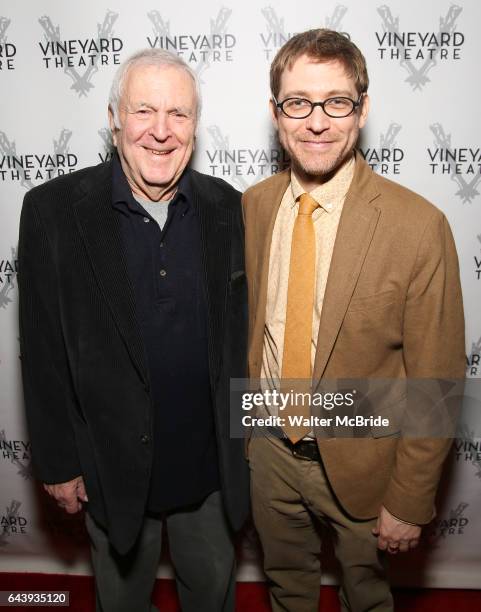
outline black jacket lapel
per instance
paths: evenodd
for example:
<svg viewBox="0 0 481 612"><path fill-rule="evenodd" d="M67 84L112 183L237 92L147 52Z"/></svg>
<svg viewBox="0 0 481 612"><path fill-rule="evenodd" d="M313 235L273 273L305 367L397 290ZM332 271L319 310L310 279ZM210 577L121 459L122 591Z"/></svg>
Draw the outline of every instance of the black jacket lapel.
<svg viewBox="0 0 481 612"><path fill-rule="evenodd" d="M231 264L231 237L233 218L232 213L226 205L216 198L208 182L198 173L191 171L192 193L195 209L199 219L201 240L202 263L208 311L209 345L209 360L211 384L214 389L219 371L227 295Z"/></svg>
<svg viewBox="0 0 481 612"><path fill-rule="evenodd" d="M79 230L87 250L94 274L108 304L134 364L140 376L146 385L148 380L142 341L135 314L135 304L122 242L118 214L112 207L111 162L98 168L98 175L90 176L81 186L85 195L74 204L74 208Z"/></svg>

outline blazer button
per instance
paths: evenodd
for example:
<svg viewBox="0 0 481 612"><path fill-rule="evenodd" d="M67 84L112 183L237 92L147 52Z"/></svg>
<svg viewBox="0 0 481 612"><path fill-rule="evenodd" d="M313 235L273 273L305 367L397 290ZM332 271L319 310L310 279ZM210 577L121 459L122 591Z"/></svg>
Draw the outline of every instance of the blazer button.
<svg viewBox="0 0 481 612"><path fill-rule="evenodd" d="M142 444L148 444L150 440L149 436L145 434L143 434L140 439Z"/></svg>

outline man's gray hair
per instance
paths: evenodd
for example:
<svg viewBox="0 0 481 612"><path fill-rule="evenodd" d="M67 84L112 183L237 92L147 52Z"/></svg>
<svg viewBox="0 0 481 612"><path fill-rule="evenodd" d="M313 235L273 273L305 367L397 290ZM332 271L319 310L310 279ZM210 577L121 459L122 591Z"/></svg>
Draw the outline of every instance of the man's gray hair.
<svg viewBox="0 0 481 612"><path fill-rule="evenodd" d="M196 112L197 120L200 115L201 107L201 100L199 83L195 73L181 57L163 49L146 48L133 54L122 63L115 74L111 87L109 97L109 107L112 111L115 127L120 129L120 124L119 107L127 74L132 68L140 66L173 66L185 70L190 76L194 83L196 95Z"/></svg>

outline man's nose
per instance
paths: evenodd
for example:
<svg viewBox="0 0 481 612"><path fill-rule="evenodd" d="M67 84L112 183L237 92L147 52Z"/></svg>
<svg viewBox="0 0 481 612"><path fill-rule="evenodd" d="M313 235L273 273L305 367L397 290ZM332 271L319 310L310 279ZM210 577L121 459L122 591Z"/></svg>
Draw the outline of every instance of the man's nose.
<svg viewBox="0 0 481 612"><path fill-rule="evenodd" d="M331 118L327 115L326 115L321 106L315 106L312 113L307 117L306 122L306 127L314 132L320 132L324 131L330 127Z"/></svg>
<svg viewBox="0 0 481 612"><path fill-rule="evenodd" d="M171 133L170 124L170 118L168 113L163 112L159 111L154 114L152 123L150 127L150 132L153 137L157 140L161 141L165 141L169 137Z"/></svg>

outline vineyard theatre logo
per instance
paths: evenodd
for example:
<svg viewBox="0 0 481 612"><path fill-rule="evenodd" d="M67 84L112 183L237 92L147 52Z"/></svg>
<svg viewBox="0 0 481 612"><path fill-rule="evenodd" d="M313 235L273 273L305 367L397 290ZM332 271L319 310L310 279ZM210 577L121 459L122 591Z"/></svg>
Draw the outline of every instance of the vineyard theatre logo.
<svg viewBox="0 0 481 612"><path fill-rule="evenodd" d="M471 378L477 378L481 377L481 363L480 359L481 355L481 336L477 342L472 342L470 354L466 356L466 377Z"/></svg>
<svg viewBox="0 0 481 612"><path fill-rule="evenodd" d="M266 31L259 33L259 35L266 60L272 60L278 49L294 36L297 32L286 32L284 24L284 18L279 17L273 7L268 6L260 10L266 22ZM342 32L342 27L341 23L344 16L347 11L347 7L338 4L334 9L332 16L325 19L325 28ZM342 33L349 37L344 31Z"/></svg>
<svg viewBox="0 0 481 612"><path fill-rule="evenodd" d="M25 480L31 480L33 476L31 464L31 444L29 441L21 440L10 440L6 438L5 429L0 432L0 456L4 461L12 463L18 470L17 474Z"/></svg>
<svg viewBox="0 0 481 612"><path fill-rule="evenodd" d="M45 151L17 154L15 142L9 140L5 132L0 132L0 180L18 182L27 189L31 189L35 185L34 181L43 182L58 176L73 172L77 169L78 159L76 154L70 152L68 147L72 134L70 130L62 129L58 140L53 140L53 154Z"/></svg>
<svg viewBox="0 0 481 612"><path fill-rule="evenodd" d="M453 445L453 451L457 462L461 462L470 463L477 469L476 476L481 479L481 442L479 439L475 439L473 431L462 431L462 438L455 439Z"/></svg>
<svg viewBox="0 0 481 612"><path fill-rule="evenodd" d="M481 479L481 441L467 423L460 428L459 437L454 440L453 448L454 456L458 462L463 461L472 464L476 469L476 476ZM471 343L471 350L466 356L466 378L481 378L481 337L476 341Z"/></svg>
<svg viewBox="0 0 481 612"><path fill-rule="evenodd" d="M466 422L460 429L459 436L454 442L453 446L453 450L455 457L458 462L462 461L473 464L477 471L476 476L481 479L481 440L470 427ZM471 343L471 350L466 356L466 378L481 378L481 337L476 341Z"/></svg>
<svg viewBox="0 0 481 612"><path fill-rule="evenodd" d="M208 164L211 174L237 185L239 189L243 191L258 181L280 171L288 165L289 160L284 151L281 149L274 133L272 133L269 148L230 148L229 143L229 138L223 135L219 127L215 125L206 128L213 146L205 151L208 158Z"/></svg>
<svg viewBox="0 0 481 612"><path fill-rule="evenodd" d="M37 42L41 53L43 65L48 70L61 70L73 80L71 87L80 97L85 96L94 86L91 81L93 77L98 71L100 67L120 64L120 52L123 47L123 40L113 36L113 26L118 17L117 13L108 10L102 24L97 24L97 37L93 38L62 39L59 26L55 27L49 17L43 16L38 20L44 32L45 40Z"/></svg>
<svg viewBox="0 0 481 612"><path fill-rule="evenodd" d="M382 175L400 175L401 163L404 158L404 150L398 147L395 139L400 131L402 126L394 122L389 125L385 134L380 134L379 147L375 148L358 148L361 154L373 170Z"/></svg>
<svg viewBox="0 0 481 612"><path fill-rule="evenodd" d="M262 44L264 53L267 60L272 60L277 50L296 34L295 32L285 32L284 19L279 17L273 7L266 7L260 10L266 22L266 31L262 32L259 34Z"/></svg>
<svg viewBox="0 0 481 612"><path fill-rule="evenodd" d="M470 504L461 501L456 508L452 509L447 517L442 516L434 520L430 528L430 532L428 536L430 540L445 538L449 536L453 536L464 535L469 524L470 520L464 513Z"/></svg>
<svg viewBox="0 0 481 612"><path fill-rule="evenodd" d="M436 123L430 126L430 129L434 135L434 147L428 147L427 152L429 159L429 164L432 174L449 176L459 187L455 194L465 203L469 203L476 198L479 194L477 187L481 179L481 147L451 147L451 133L447 136L441 124Z"/></svg>
<svg viewBox="0 0 481 612"><path fill-rule="evenodd" d="M13 499L9 507L7 505L5 514L0 514L0 547L8 545L8 541L10 537L20 535L26 535L28 528L28 522L26 518L19 513L21 502Z"/></svg>
<svg viewBox="0 0 481 612"><path fill-rule="evenodd" d="M111 159L115 149L113 142L111 130L108 128L101 128L98 132L103 144L103 149L98 155L100 162L106 162Z"/></svg>
<svg viewBox="0 0 481 612"><path fill-rule="evenodd" d="M394 18L389 7L384 5L376 9L382 20L383 32L375 32L380 60L391 61L397 61L409 74L406 80L414 90L421 90L430 80L428 73L441 61L456 61L462 58L462 48L465 42L465 37L463 33L456 30L456 22L463 9L456 5L451 5L445 17L439 17L439 31L399 31L399 18Z"/></svg>
<svg viewBox="0 0 481 612"><path fill-rule="evenodd" d="M480 244L479 254L474 256L475 269L475 273L477 280L481 280L481 235L480 233L477 237L477 238Z"/></svg>
<svg viewBox="0 0 481 612"><path fill-rule="evenodd" d="M17 51L15 44L8 42L6 32L11 22L12 21L4 17L0 17L0 70L15 70L15 59Z"/></svg>
<svg viewBox="0 0 481 612"><path fill-rule="evenodd" d="M18 265L16 248L12 247L11 250L11 254L10 258L5 258L0 260L0 308L5 309L13 302L12 295L11 295L15 288L15 283Z"/></svg>
<svg viewBox="0 0 481 612"><path fill-rule="evenodd" d="M164 20L157 10L150 11L147 15L153 25L153 34L146 37L149 48L160 48L177 54L189 63L198 76L214 63L227 62L233 62L233 52L237 44L236 37L227 31L227 24L233 10L222 7L216 17L210 20L210 32L196 32L192 34L180 33L171 33L170 22Z"/></svg>

